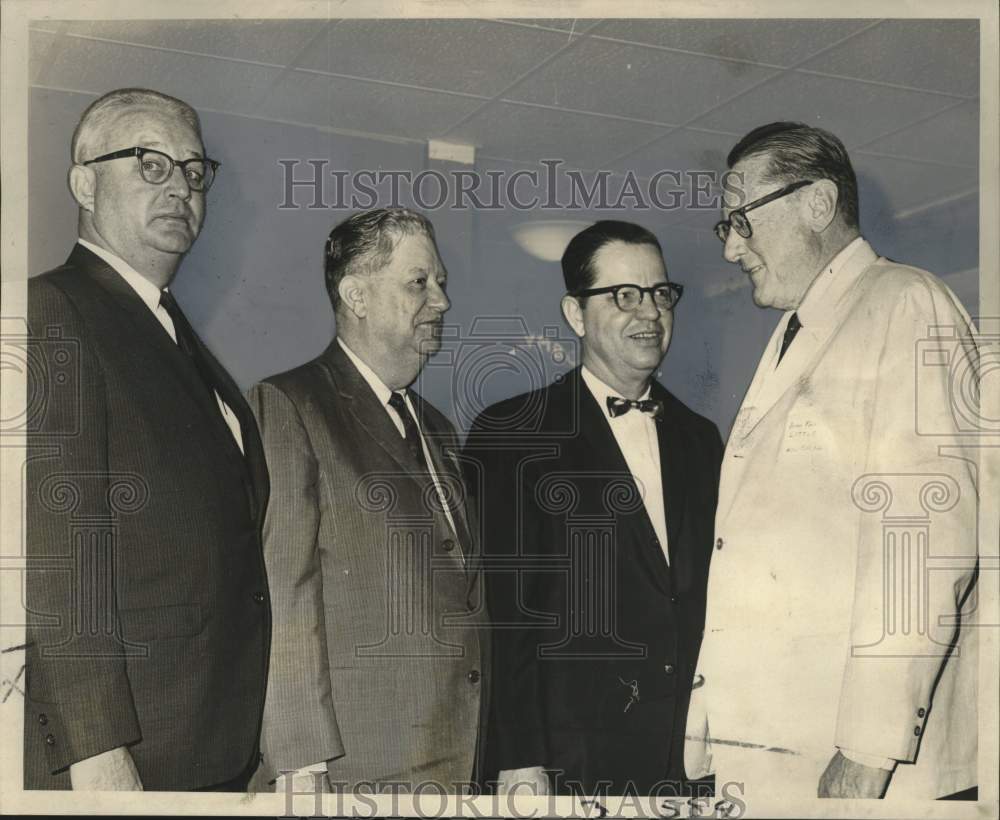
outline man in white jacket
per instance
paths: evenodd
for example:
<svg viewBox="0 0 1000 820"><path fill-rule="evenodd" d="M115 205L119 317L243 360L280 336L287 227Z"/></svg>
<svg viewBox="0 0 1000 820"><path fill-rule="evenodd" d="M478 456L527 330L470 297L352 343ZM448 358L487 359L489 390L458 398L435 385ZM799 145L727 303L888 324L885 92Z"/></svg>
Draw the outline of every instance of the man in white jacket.
<svg viewBox="0 0 1000 820"><path fill-rule="evenodd" d="M879 257L858 231L857 183L841 140L822 130L796 123L773 123L753 130L735 146L728 158L742 201L728 201L716 230L727 258L750 276L755 305L785 310L764 352L730 434L723 462L705 631L688 725L685 761L691 778L715 771L718 784L742 781L745 801L816 797L972 797L977 780L977 658L974 621L977 548L977 472L974 455L977 354L971 320L950 290L932 274Z"/></svg>

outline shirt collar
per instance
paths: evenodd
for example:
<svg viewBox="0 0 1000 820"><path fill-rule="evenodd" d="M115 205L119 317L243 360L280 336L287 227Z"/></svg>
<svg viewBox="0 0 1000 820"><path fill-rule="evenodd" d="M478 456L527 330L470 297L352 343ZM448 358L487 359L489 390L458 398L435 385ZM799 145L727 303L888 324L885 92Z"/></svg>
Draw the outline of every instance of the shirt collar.
<svg viewBox="0 0 1000 820"><path fill-rule="evenodd" d="M800 305L795 311L804 330L814 329L820 322L825 312L824 298L831 285L848 260L864 241L862 237L858 236L836 254L815 279L807 291Z"/></svg>
<svg viewBox="0 0 1000 820"><path fill-rule="evenodd" d="M358 370L361 375L375 393L380 402L384 405L388 405L389 400L393 392L367 364L357 356L357 354L348 347L338 335L337 341L342 349ZM405 391L403 392L404 398L406 397Z"/></svg>
<svg viewBox="0 0 1000 820"><path fill-rule="evenodd" d="M160 304L161 290L122 259L110 251L82 238L78 238L78 243L102 259L111 267L126 281L152 312L156 311Z"/></svg>
<svg viewBox="0 0 1000 820"><path fill-rule="evenodd" d="M622 399L626 398L605 383L595 375L584 365L581 369L581 376L587 387L598 403L607 418L611 419L606 400L610 397ZM649 398L651 391L651 384L638 399L642 400Z"/></svg>

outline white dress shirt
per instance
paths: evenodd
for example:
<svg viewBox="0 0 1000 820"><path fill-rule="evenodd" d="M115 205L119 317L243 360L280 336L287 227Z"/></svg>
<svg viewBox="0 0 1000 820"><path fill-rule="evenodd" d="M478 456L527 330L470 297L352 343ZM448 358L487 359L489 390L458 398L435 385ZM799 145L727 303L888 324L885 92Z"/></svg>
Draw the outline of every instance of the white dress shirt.
<svg viewBox="0 0 1000 820"><path fill-rule="evenodd" d="M641 495L647 513L669 566L668 541L656 419L646 413L633 409L616 417L611 416L607 406L607 397L625 398L606 384L583 365L581 373L584 383L597 401L608 423ZM651 393L648 387L639 400L648 399Z"/></svg>
<svg viewBox="0 0 1000 820"><path fill-rule="evenodd" d="M176 345L177 341L176 333L172 319L160 303L161 291L150 281L136 271L126 262L109 251L79 237L77 242L102 259L117 272L136 293L163 327ZM235 440L241 451L244 452L242 433L239 420L217 391L213 390L222 415Z"/></svg>

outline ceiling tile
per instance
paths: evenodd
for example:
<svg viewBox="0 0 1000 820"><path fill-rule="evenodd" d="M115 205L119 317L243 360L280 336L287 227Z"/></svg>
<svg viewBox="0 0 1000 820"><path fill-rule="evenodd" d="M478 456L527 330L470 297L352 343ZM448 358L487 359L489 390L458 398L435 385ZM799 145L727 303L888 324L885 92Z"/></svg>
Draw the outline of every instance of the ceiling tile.
<svg viewBox="0 0 1000 820"><path fill-rule="evenodd" d="M868 141L946 108L952 101L943 96L791 71L784 74L723 106L693 124L702 127L743 134L757 126L777 120L796 120L828 129L842 139L848 148Z"/></svg>
<svg viewBox="0 0 1000 820"><path fill-rule="evenodd" d="M979 140L979 103L976 101L962 104L895 134L875 141L864 146L866 151L975 166L978 162Z"/></svg>
<svg viewBox="0 0 1000 820"><path fill-rule="evenodd" d="M970 96L977 95L979 88L979 51L978 20L888 20L802 66L807 69L918 88Z"/></svg>
<svg viewBox="0 0 1000 820"><path fill-rule="evenodd" d="M663 170L686 171L694 169L720 173L726 169L725 159L730 149L736 144L740 135L723 134L685 129L677 129L665 137L612 165L612 169L624 172L630 170L644 176L651 176Z"/></svg>
<svg viewBox="0 0 1000 820"><path fill-rule="evenodd" d="M852 157L859 184L859 194L863 223L868 219L881 220L923 205L929 205L951 195L977 187L979 178L977 168L947 167L881 157L872 157L861 154Z"/></svg>
<svg viewBox="0 0 1000 820"><path fill-rule="evenodd" d="M55 24L39 23L40 28L54 28L56 24L67 33L118 41L281 65L291 61L325 21L296 20L155 20L151 21L66 21Z"/></svg>
<svg viewBox="0 0 1000 820"><path fill-rule="evenodd" d="M578 47L561 56L506 95L511 99L630 117L667 124L680 124L729 96L773 74L774 70L755 67L747 64L592 39L588 39Z"/></svg>
<svg viewBox="0 0 1000 820"><path fill-rule="evenodd" d="M599 29L600 36L609 36L631 41L772 65L791 66L868 24L865 20L703 20L699 19L641 20L609 20Z"/></svg>
<svg viewBox="0 0 1000 820"><path fill-rule="evenodd" d="M256 111L257 115L275 119L382 135L423 140L438 135L482 103L474 99L330 77L324 75L293 71L284 76L270 91Z"/></svg>
<svg viewBox="0 0 1000 820"><path fill-rule="evenodd" d="M280 73L280 69L229 62L94 40L66 37L56 37L35 31L32 35L30 73L34 85L67 89L99 95L123 86L146 87L179 97L195 107L244 114L249 113L262 88L268 87ZM211 77L213 82L206 82L205 77Z"/></svg>
<svg viewBox="0 0 1000 820"><path fill-rule="evenodd" d="M566 37L558 32L505 25L483 20L343 20L332 26L327 37L320 40L299 61L299 67L411 85L493 97L521 75L567 42Z"/></svg>
<svg viewBox="0 0 1000 820"><path fill-rule="evenodd" d="M585 168L596 168L609 158L664 133L665 129L618 120L499 102L449 133L448 137L479 145L482 153L490 156L537 161L544 158L563 159L567 164Z"/></svg>

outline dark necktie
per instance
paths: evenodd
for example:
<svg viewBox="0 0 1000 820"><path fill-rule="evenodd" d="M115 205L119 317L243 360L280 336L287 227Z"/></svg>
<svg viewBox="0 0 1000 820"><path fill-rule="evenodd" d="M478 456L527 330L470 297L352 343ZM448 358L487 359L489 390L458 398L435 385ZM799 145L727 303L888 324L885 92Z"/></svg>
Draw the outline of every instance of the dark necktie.
<svg viewBox="0 0 1000 820"><path fill-rule="evenodd" d="M643 413L651 416L655 419L659 418L663 410L663 405L661 401L653 399L637 400L628 399L612 396L608 396L606 401L609 414L612 418L617 417L627 412L632 409L636 409Z"/></svg>
<svg viewBox="0 0 1000 820"><path fill-rule="evenodd" d="M778 360L779 365L784 355L802 326L798 318L797 313L793 313L786 327L783 338Z"/></svg>
<svg viewBox="0 0 1000 820"><path fill-rule="evenodd" d="M171 293L167 290L161 291L160 304L166 311L173 322L177 344L181 350L191 361L208 392L213 405L217 405L216 392L221 396L210 368L201 353L193 330Z"/></svg>
<svg viewBox="0 0 1000 820"><path fill-rule="evenodd" d="M431 476L425 455L420 434L416 423L405 401L403 394L393 391L389 399L388 403L402 420L406 442L413 457L426 475ZM435 470L444 487L445 497L450 500L441 502L448 506L452 521L452 525L464 552L471 543L471 538L465 523L463 514L455 507L454 500L448 492L448 475L441 470ZM453 475L450 480L457 481L458 477Z"/></svg>
<svg viewBox="0 0 1000 820"><path fill-rule="evenodd" d="M416 462L425 472L430 473L425 456L419 431L415 420L407 407L403 394L393 391L389 399L388 403L401 419L403 426L407 445Z"/></svg>

